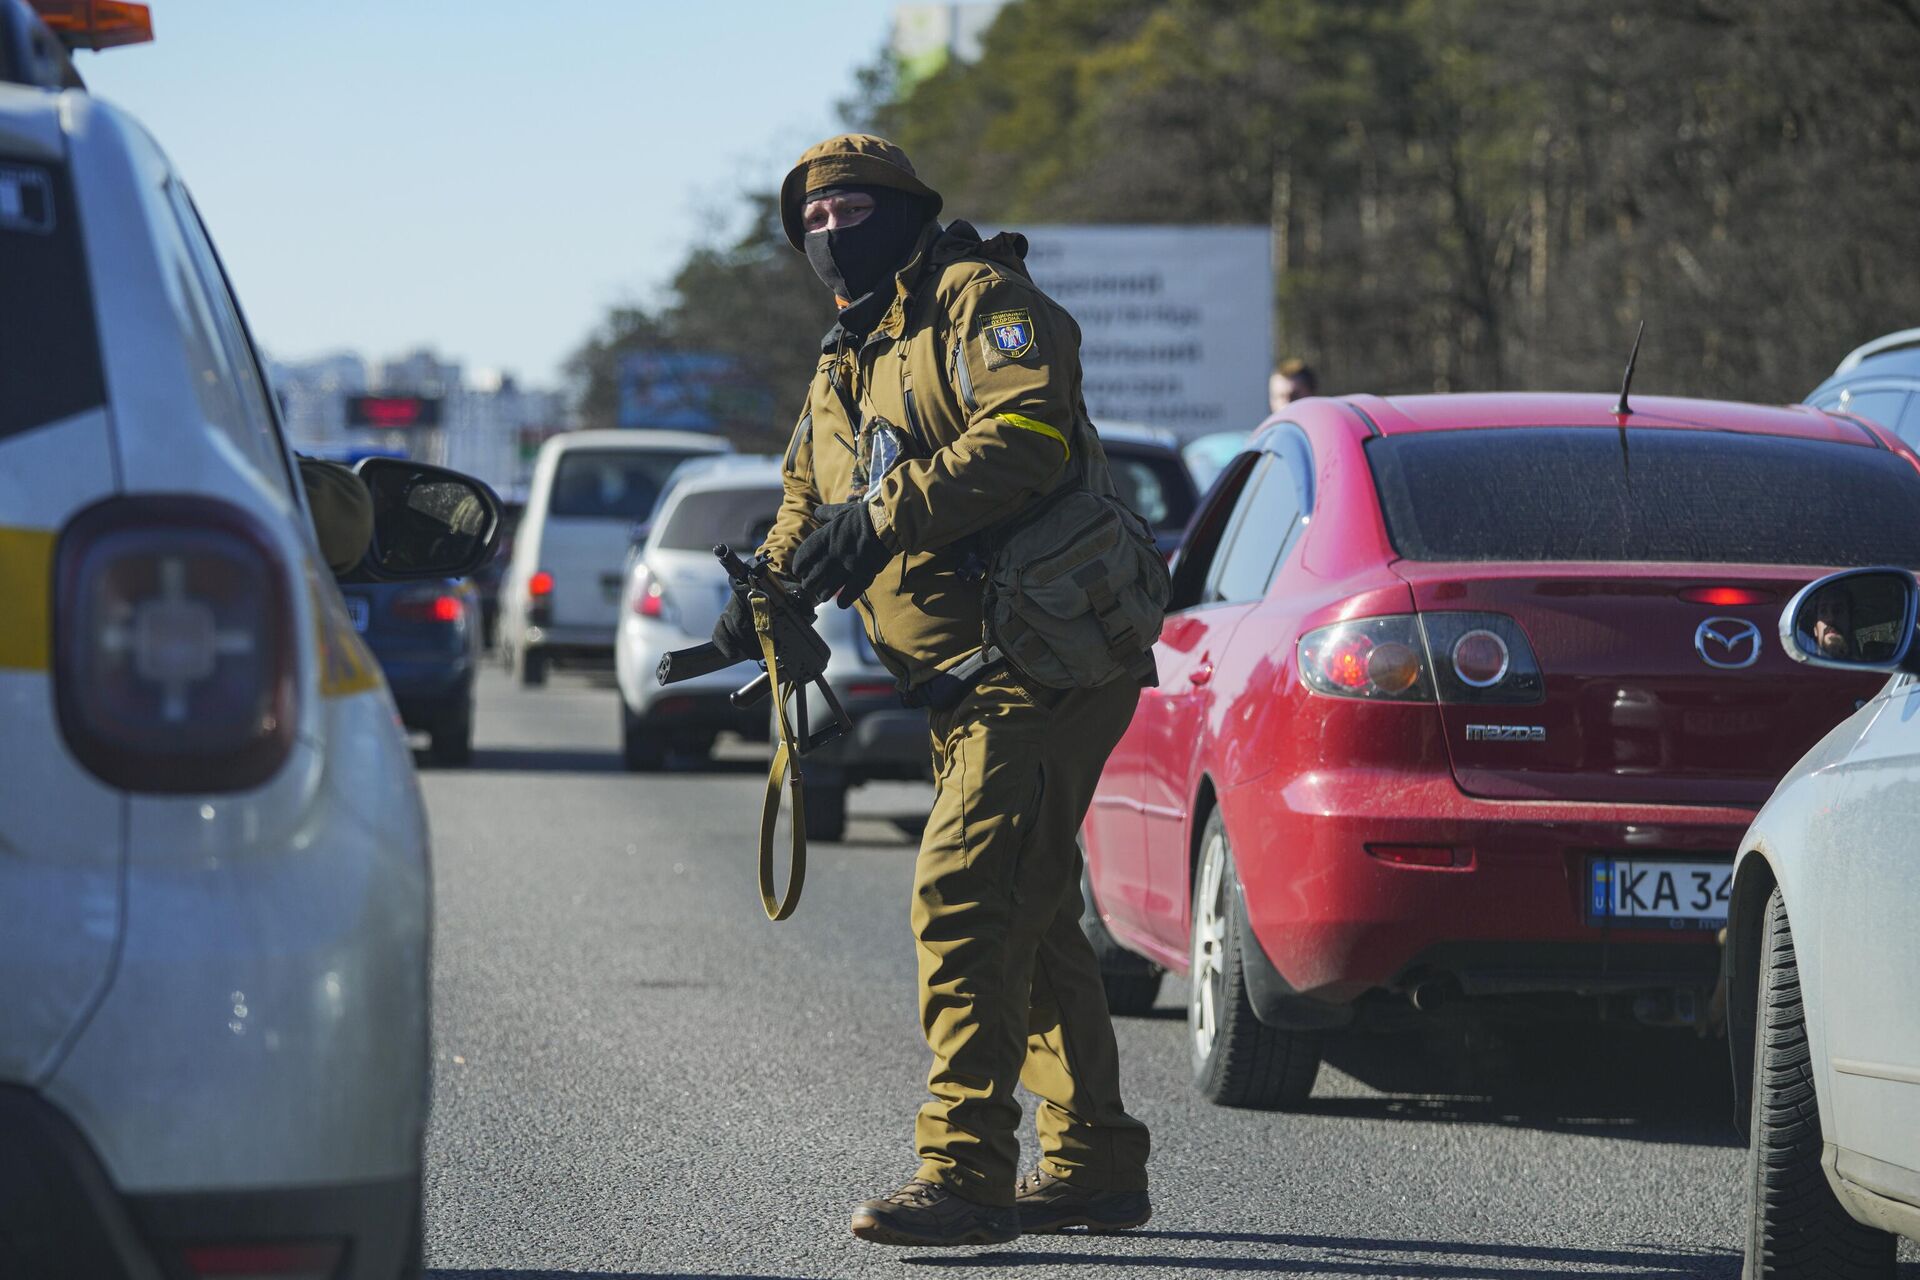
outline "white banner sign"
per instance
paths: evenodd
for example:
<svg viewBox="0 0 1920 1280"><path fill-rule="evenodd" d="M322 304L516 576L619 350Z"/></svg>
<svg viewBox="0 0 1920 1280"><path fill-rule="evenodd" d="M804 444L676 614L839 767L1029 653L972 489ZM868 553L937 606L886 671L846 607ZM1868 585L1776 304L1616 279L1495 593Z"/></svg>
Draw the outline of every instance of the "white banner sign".
<svg viewBox="0 0 1920 1280"><path fill-rule="evenodd" d="M1081 327L1085 396L1095 422L1130 422L1169 429L1184 438L1257 426L1268 414L1267 385L1273 362L1271 327L1273 288L1269 230L1263 226L1020 226L1031 242L1027 265L1037 284L1072 314Z"/></svg>

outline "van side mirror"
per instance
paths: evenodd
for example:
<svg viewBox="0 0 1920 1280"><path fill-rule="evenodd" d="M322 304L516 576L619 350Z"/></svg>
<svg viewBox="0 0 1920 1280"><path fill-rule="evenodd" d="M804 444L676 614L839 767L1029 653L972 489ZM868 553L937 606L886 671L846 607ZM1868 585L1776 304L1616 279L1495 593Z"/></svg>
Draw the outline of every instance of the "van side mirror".
<svg viewBox="0 0 1920 1280"><path fill-rule="evenodd" d="M374 532L362 569L378 580L466 577L486 563L495 550L501 527L499 498L479 480L449 469L403 459L368 456L353 467L372 497Z"/></svg>
<svg viewBox="0 0 1920 1280"><path fill-rule="evenodd" d="M1895 568L1870 568L1842 572L1818 579L1795 594L1783 612L1779 629L1783 648L1795 660L1818 667L1889 672L1906 669L1912 647L1920 589L1912 572Z"/></svg>

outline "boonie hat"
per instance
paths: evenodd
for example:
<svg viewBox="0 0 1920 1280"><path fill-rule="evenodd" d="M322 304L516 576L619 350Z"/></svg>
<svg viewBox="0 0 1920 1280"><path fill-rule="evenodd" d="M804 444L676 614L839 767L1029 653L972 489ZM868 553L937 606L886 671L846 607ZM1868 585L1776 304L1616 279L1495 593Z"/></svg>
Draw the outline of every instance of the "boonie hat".
<svg viewBox="0 0 1920 1280"><path fill-rule="evenodd" d="M805 193L832 186L876 186L901 190L931 201L931 216L936 216L943 204L942 197L918 178L904 150L885 139L870 134L850 134L833 137L808 149L784 179L779 200L784 230L793 249L804 252L805 231L801 216Z"/></svg>

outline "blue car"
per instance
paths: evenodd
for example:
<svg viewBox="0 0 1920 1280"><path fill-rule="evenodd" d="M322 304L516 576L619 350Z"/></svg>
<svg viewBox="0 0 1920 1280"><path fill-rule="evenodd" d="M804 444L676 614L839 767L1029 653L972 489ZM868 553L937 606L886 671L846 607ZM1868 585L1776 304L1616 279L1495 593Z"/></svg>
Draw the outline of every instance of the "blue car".
<svg viewBox="0 0 1920 1280"><path fill-rule="evenodd" d="M478 607L474 589L463 580L422 583L351 583L340 586L352 621L379 662L407 729L431 736L430 760L441 765L464 765L471 760L474 675L478 658Z"/></svg>

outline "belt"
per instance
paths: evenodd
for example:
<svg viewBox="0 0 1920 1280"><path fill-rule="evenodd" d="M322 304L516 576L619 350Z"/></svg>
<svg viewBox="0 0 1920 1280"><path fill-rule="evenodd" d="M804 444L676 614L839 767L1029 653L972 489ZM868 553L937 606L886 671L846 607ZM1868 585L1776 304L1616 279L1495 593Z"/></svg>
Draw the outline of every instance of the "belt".
<svg viewBox="0 0 1920 1280"><path fill-rule="evenodd" d="M909 708L927 707L936 710L949 710L960 703L986 673L1004 663L1004 655L997 645L987 645L949 669L937 673L919 686L901 691L901 701Z"/></svg>

